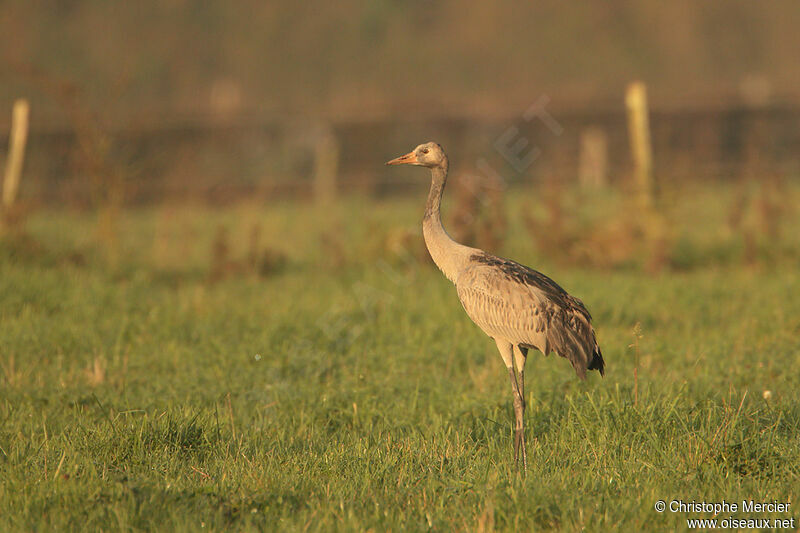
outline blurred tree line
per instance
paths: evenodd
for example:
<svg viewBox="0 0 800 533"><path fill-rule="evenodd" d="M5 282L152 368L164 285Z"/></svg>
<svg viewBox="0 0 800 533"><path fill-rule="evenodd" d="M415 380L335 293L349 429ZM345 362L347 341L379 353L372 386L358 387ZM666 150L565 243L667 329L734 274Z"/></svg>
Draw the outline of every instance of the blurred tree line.
<svg viewBox="0 0 800 533"><path fill-rule="evenodd" d="M556 95L554 106L618 105L626 82L637 77L650 85L653 102L666 106L698 106L754 99L800 100L800 31L800 13L795 0L775 0L764 4L750 0L561 2L553 0L524 3L507 0L466 4L455 0L389 0L322 2L143 0L116 3L104 0L4 0L0 5L0 100L8 109L14 96L29 95L35 115L59 121L64 109L42 86L62 81L77 89L86 105L116 124L184 115L224 118L248 115L348 117L392 116L399 113L484 114L519 112L540 94ZM35 79L24 74L31 71L45 74ZM6 124L8 113L0 113L0 124Z"/></svg>

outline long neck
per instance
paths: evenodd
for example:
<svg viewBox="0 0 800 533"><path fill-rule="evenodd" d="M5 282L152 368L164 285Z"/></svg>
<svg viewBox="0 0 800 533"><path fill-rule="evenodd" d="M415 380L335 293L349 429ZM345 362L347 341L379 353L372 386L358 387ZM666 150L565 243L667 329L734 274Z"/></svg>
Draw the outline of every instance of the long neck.
<svg viewBox="0 0 800 533"><path fill-rule="evenodd" d="M437 266L449 280L455 283L459 273L468 264L469 258L476 250L457 243L446 233L441 220L441 201L447 177L448 163L446 158L442 164L431 169L432 181L426 204L425 214L423 220L423 233L426 245L432 258Z"/></svg>
<svg viewBox="0 0 800 533"><path fill-rule="evenodd" d="M425 220L434 219L441 227L441 214L440 210L443 193L447 178L448 166L448 162L446 158L440 166L431 167L431 174L432 178L430 191L426 203Z"/></svg>

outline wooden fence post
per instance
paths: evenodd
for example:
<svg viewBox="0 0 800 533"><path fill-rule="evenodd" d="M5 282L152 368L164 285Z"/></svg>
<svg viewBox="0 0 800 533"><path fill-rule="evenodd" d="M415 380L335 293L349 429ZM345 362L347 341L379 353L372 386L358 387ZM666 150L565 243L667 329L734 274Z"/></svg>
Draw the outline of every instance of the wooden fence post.
<svg viewBox="0 0 800 533"><path fill-rule="evenodd" d="M582 187L591 188L601 188L607 184L608 164L608 145L607 136L604 130L598 127L588 127L581 132L580 141L579 172L579 182Z"/></svg>
<svg viewBox="0 0 800 533"><path fill-rule="evenodd" d="M23 165L28 129L29 105L27 100L19 99L14 102L12 116L11 131L9 137L9 149L4 176L2 196L3 209L7 210L12 207L16 199Z"/></svg>
<svg viewBox="0 0 800 533"><path fill-rule="evenodd" d="M655 186L652 171L652 150L648 112L647 93L645 83L637 81L629 84L626 93L626 105L627 109L630 144L635 168L634 172L635 184L641 207L648 209L654 206Z"/></svg>
<svg viewBox="0 0 800 533"><path fill-rule="evenodd" d="M648 257L645 266L647 270L654 273L665 267L670 260L669 253L671 237L665 217L657 208L656 199L656 187L652 167L652 150L646 87L642 82L636 81L627 86L626 102L631 149L635 168L634 173L636 194L640 210L639 219L644 235L646 251Z"/></svg>

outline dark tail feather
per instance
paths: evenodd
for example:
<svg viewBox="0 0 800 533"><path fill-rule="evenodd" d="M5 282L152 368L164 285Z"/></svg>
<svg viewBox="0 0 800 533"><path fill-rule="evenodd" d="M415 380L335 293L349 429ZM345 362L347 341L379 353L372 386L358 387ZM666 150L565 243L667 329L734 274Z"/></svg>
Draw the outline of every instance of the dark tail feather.
<svg viewBox="0 0 800 533"><path fill-rule="evenodd" d="M588 367L589 370L598 370L601 376L604 376L604 366L605 364L599 346L595 345L595 349L594 351L593 358Z"/></svg>
<svg viewBox="0 0 800 533"><path fill-rule="evenodd" d="M582 317L583 321L576 321L561 328L551 328L548 332L548 342L560 356L567 358L572 364L579 378L585 379L586 370L599 370L600 374L604 376L604 361L593 330L588 319Z"/></svg>

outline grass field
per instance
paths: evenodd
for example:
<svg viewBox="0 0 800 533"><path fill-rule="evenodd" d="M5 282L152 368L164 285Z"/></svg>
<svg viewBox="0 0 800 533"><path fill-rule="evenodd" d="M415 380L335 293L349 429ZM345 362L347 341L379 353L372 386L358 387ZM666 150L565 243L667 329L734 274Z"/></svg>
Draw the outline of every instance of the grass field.
<svg viewBox="0 0 800 533"><path fill-rule="evenodd" d="M741 242L724 225L732 190L696 189L671 198L670 219L676 268L646 275L635 264L610 270L556 264L535 248L519 221L523 207L540 204L530 192L518 191L509 203L510 235L501 252L550 274L591 309L607 364L605 379L594 373L581 383L564 359L531 354L527 368L529 471L524 479L513 470L510 393L507 376L493 343L464 315L452 286L429 264L417 258L423 185L418 198L371 202L352 197L337 209L322 211L305 204L247 205L214 210L197 206L129 210L101 223L95 214L39 210L26 221L26 236L5 238L0 257L0 530L324 531L331 530L669 530L686 528L686 520L710 514L654 512L655 501L791 501L789 513L733 513L740 518L800 518L800 401L800 221L796 212L785 213L778 241L759 243L759 261L743 267ZM261 227L260 246L286 258L245 267L253 227ZM601 198L580 215L599 218L614 211L614 198ZM407 229L413 237L408 255L386 242ZM634 390L635 348L639 344L638 399ZM217 235L219 225L228 229L227 241Z"/></svg>

